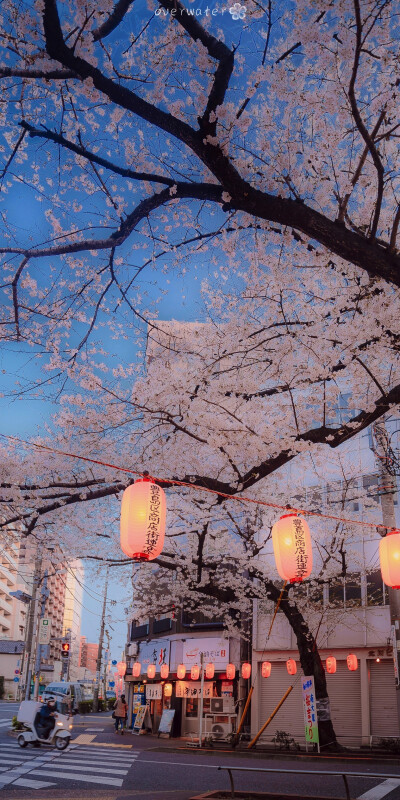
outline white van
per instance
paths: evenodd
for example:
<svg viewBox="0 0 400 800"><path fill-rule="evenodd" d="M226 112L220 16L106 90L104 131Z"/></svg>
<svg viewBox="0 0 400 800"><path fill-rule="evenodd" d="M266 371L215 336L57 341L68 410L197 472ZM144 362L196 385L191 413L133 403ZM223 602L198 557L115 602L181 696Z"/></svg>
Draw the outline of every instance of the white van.
<svg viewBox="0 0 400 800"><path fill-rule="evenodd" d="M47 686L42 694L43 700L45 703L49 697L52 696L62 703L68 710L77 712L79 703L85 699L83 688L78 682L53 682Z"/></svg>

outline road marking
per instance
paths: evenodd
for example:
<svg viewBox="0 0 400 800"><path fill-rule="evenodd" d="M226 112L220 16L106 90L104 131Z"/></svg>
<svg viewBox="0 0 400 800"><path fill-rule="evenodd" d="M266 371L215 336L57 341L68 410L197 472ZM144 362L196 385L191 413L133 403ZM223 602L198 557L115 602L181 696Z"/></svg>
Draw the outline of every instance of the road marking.
<svg viewBox="0 0 400 800"><path fill-rule="evenodd" d="M98 760L87 759L82 759L68 758L66 755L62 760L63 765L66 764L78 764L87 765L91 769L90 765L94 765L98 768L99 764ZM103 762L104 766L118 767L121 768L125 767L129 767L134 764L134 760L130 761L121 761L107 760Z"/></svg>
<svg viewBox="0 0 400 800"><path fill-rule="evenodd" d="M93 746L98 747L122 748L128 749L132 749L134 745L122 745L113 743L109 743L93 742Z"/></svg>
<svg viewBox="0 0 400 800"><path fill-rule="evenodd" d="M85 731L88 732L102 732L106 729L102 728L99 728L98 727L94 728L85 728Z"/></svg>
<svg viewBox="0 0 400 800"><path fill-rule="evenodd" d="M100 775L97 777L87 775L83 775L79 773L57 772L42 770L36 772L32 771L30 774L40 777L43 775L48 777L59 778L63 778L69 780L74 780L88 782L98 784L121 787L123 783L123 780L109 777L103 777Z"/></svg>
<svg viewBox="0 0 400 800"><path fill-rule="evenodd" d="M400 780L392 779L388 779L380 784L359 796L358 800L379 800L399 786L400 786Z"/></svg>
<svg viewBox="0 0 400 800"><path fill-rule="evenodd" d="M22 786L27 788L38 789L51 787L57 784L50 782L38 781L26 779L19 779L15 781L13 785L18 786Z"/></svg>
<svg viewBox="0 0 400 800"><path fill-rule="evenodd" d="M8 725L9 725L10 722L12 722L12 718L8 719L5 720L1 721L0 722L0 727L2 727Z"/></svg>
<svg viewBox="0 0 400 800"><path fill-rule="evenodd" d="M103 765L90 766L83 764L74 764L64 763L64 759L61 764L59 763L53 763L46 765L46 769L58 770L62 769L82 771L88 770L89 773L95 771L98 778L101 770L101 775L104 773L118 776L119 775L124 775L128 774L129 769L124 769L120 767L114 768L103 767Z"/></svg>
<svg viewBox="0 0 400 800"><path fill-rule="evenodd" d="M86 734L80 734L76 739L72 740L71 744L72 743L75 744L90 744L95 738L95 736Z"/></svg>

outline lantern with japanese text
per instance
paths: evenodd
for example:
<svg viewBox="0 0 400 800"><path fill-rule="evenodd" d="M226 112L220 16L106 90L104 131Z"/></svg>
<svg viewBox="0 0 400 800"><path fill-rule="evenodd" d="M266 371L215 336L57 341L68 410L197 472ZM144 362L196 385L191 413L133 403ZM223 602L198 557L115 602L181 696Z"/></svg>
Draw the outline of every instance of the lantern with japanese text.
<svg viewBox="0 0 400 800"><path fill-rule="evenodd" d="M289 675L295 675L297 672L297 668L296 661L292 658L287 660L286 665Z"/></svg>
<svg viewBox="0 0 400 800"><path fill-rule="evenodd" d="M155 559L162 551L164 541L166 514L166 504L164 491L148 477L138 481L124 490L121 507L120 532L120 543L122 551L129 557L138 561L146 561Z"/></svg>
<svg viewBox="0 0 400 800"><path fill-rule="evenodd" d="M172 692L173 688L171 683L166 683L164 686L164 697L169 698L172 696Z"/></svg>
<svg viewBox="0 0 400 800"><path fill-rule="evenodd" d="M327 673L332 674L336 673L337 665L336 658L332 656L328 656L326 660L326 669Z"/></svg>
<svg viewBox="0 0 400 800"><path fill-rule="evenodd" d="M280 576L291 583L299 582L310 575L312 570L312 551L310 531L306 521L294 512L291 512L282 516L274 525L272 529L272 537L276 566Z"/></svg>
<svg viewBox="0 0 400 800"><path fill-rule="evenodd" d="M236 668L235 670L235 665L231 663L229 663L226 667L226 676L228 680L232 680L235 678Z"/></svg>
<svg viewBox="0 0 400 800"><path fill-rule="evenodd" d="M214 678L215 670L214 663L208 663L206 666L205 675L208 680L212 680Z"/></svg>
<svg viewBox="0 0 400 800"><path fill-rule="evenodd" d="M262 662L262 666L261 671L262 677L266 678L270 677L271 673L271 669L272 667L271 662L267 661L263 661L265 662Z"/></svg>
<svg viewBox="0 0 400 800"><path fill-rule="evenodd" d="M357 656L354 654L349 654L347 657L347 665L349 670L352 671L356 671L358 667L358 663Z"/></svg>
<svg viewBox="0 0 400 800"><path fill-rule="evenodd" d="M156 665L154 664L149 664L147 668L147 677L150 679L154 679L156 672Z"/></svg>
<svg viewBox="0 0 400 800"><path fill-rule="evenodd" d="M183 664L179 664L177 670L177 677L179 680L183 680L185 678L186 672L186 668Z"/></svg>
<svg viewBox="0 0 400 800"><path fill-rule="evenodd" d="M160 668L160 673L161 679L167 679L169 674L169 668L167 664L162 664Z"/></svg>
<svg viewBox="0 0 400 800"><path fill-rule="evenodd" d="M191 668L191 679L194 680L198 680L200 675L200 669L198 665L193 665Z"/></svg>
<svg viewBox="0 0 400 800"><path fill-rule="evenodd" d="M251 664L246 662L242 664L242 669L241 671L243 680L244 679L249 679L251 675Z"/></svg>
<svg viewBox="0 0 400 800"><path fill-rule="evenodd" d="M125 662L120 661L119 663L118 661L117 668L119 677L123 678L126 672L127 666Z"/></svg>
<svg viewBox="0 0 400 800"><path fill-rule="evenodd" d="M140 677L141 673L141 663L139 662L134 662L132 669L132 675L137 678Z"/></svg>
<svg viewBox="0 0 400 800"><path fill-rule="evenodd" d="M400 589L400 530L392 530L387 532L387 535L381 539L379 547L380 563L382 578L385 584L390 587L396 589Z"/></svg>

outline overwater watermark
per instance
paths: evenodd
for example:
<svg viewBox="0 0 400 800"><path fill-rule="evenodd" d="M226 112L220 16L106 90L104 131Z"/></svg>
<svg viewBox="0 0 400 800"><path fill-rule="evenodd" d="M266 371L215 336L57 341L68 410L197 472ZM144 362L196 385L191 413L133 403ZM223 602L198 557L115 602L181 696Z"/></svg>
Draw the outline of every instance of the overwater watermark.
<svg viewBox="0 0 400 800"><path fill-rule="evenodd" d="M168 9L162 7L158 7L155 12L155 16L168 17L168 16L175 17L189 16L196 17L209 17L229 13L233 20L244 20L246 16L246 7L239 2L235 2L232 6L216 6L212 8L208 6L204 9L199 7L189 8L180 7Z"/></svg>

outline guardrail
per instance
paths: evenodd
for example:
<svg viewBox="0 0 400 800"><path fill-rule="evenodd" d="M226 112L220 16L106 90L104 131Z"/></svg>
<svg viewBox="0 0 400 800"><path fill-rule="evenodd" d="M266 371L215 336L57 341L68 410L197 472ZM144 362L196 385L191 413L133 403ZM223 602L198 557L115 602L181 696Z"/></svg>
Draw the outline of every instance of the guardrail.
<svg viewBox="0 0 400 800"><path fill-rule="evenodd" d="M374 779L396 779L400 782L400 772L398 775L388 774L381 774L345 772L310 770L292 770L272 768L229 767L222 766L218 766L217 770L225 770L228 772L231 786L231 797L235 798L234 782L232 774L233 771L248 772L279 773L280 774L285 773L285 775L292 774L297 776L302 775L318 775L326 777L331 776L342 777L344 782L347 800L351 800L348 782L348 777L354 777Z"/></svg>

